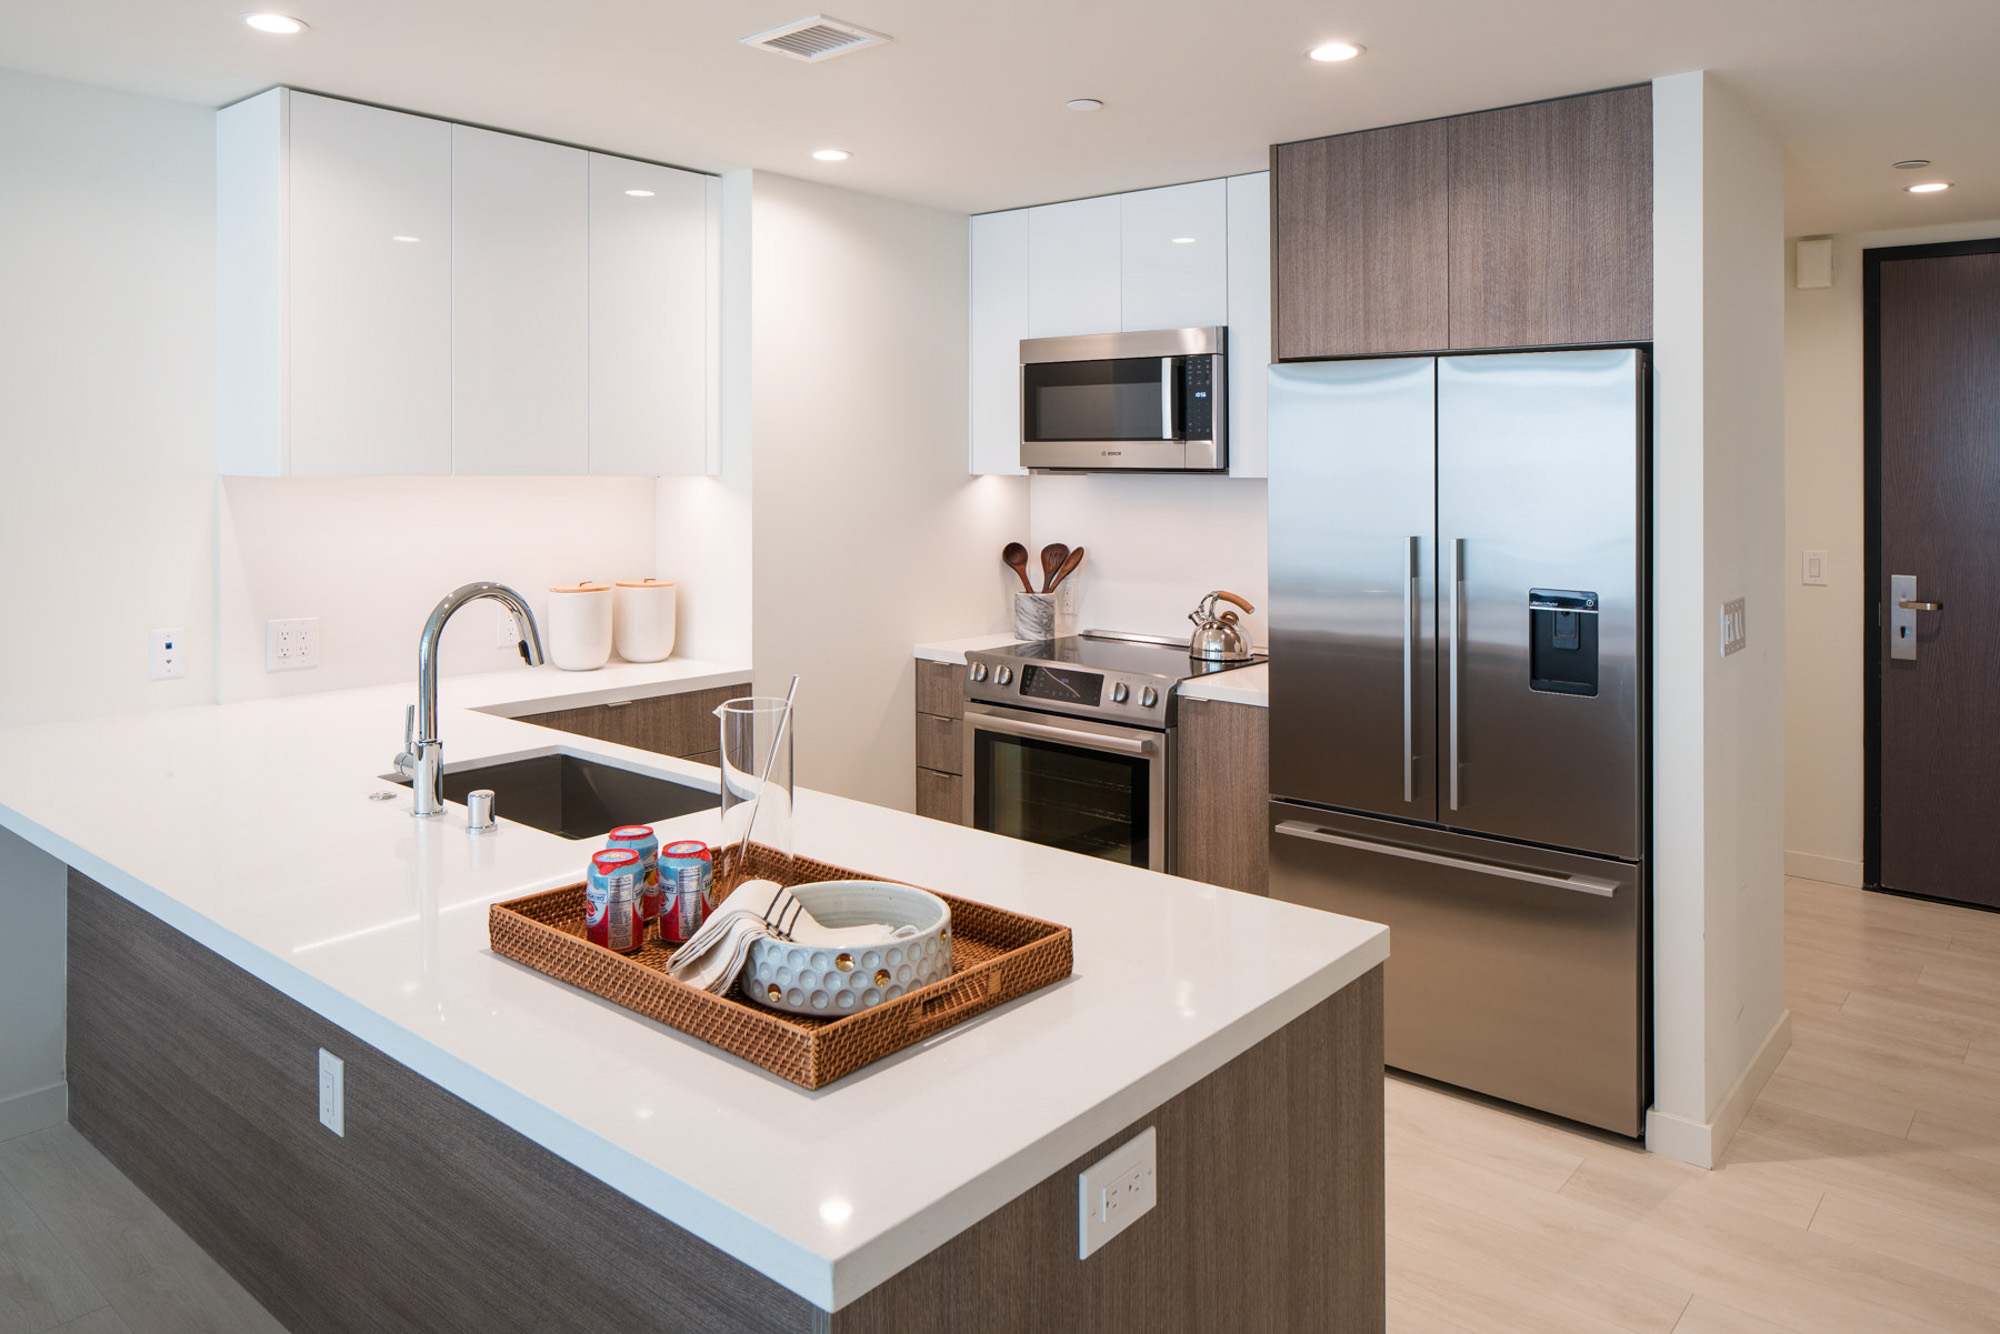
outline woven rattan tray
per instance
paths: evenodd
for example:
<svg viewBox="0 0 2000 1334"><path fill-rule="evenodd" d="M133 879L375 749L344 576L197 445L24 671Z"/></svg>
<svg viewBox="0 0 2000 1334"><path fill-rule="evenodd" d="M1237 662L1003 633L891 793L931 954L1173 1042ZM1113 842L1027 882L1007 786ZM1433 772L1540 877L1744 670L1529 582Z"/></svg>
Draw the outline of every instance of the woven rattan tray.
<svg viewBox="0 0 2000 1334"><path fill-rule="evenodd" d="M636 955L622 955L587 942L583 933L583 884L577 884L491 905L488 934L494 951L727 1051L806 1088L819 1088L980 1012L1068 976L1072 969L1071 931L1066 927L941 893L951 912L953 971L950 977L858 1014L822 1019L780 1013L745 999L737 987L720 996L674 981L663 972L670 948L653 941ZM824 880L880 878L803 857L786 861L761 845L752 845L746 875L792 885Z"/></svg>

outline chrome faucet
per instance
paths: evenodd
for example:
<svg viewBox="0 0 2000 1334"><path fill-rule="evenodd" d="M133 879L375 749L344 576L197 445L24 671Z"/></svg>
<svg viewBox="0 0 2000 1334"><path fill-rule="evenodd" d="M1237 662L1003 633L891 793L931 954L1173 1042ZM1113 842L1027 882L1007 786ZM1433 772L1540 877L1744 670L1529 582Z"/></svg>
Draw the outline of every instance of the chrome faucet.
<svg viewBox="0 0 2000 1334"><path fill-rule="evenodd" d="M437 655L440 636L447 622L460 607L484 598L498 602L511 613L519 636L518 650L528 666L542 665L544 655L535 618L525 599L509 587L491 582L475 582L458 588L440 601L429 617L420 636L418 672L418 701L407 711L404 750L394 759L395 768L411 780L414 798L412 814L419 819L443 814L442 781L442 744L437 735Z"/></svg>

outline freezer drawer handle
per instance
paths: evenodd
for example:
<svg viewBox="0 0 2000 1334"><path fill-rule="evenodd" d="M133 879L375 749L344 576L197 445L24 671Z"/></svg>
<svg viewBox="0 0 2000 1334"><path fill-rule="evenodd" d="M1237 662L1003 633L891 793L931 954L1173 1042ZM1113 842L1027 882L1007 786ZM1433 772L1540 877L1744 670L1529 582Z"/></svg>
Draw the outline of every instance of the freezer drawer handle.
<svg viewBox="0 0 2000 1334"><path fill-rule="evenodd" d="M1274 826L1276 833L1384 855L1604 897L1613 897L1618 889L1618 882L1591 877L1554 875L1348 837L1301 821L1283 821Z"/></svg>

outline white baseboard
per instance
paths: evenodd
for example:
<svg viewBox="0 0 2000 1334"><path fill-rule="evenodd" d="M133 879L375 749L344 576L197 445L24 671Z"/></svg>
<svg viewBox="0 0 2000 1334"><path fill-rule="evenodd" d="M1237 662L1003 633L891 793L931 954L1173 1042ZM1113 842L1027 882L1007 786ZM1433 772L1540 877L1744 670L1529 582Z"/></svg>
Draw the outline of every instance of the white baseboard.
<svg viewBox="0 0 2000 1334"><path fill-rule="evenodd" d="M67 1118L67 1082L58 1083L0 1100L0 1142L63 1123Z"/></svg>
<svg viewBox="0 0 2000 1334"><path fill-rule="evenodd" d="M1784 853L1784 871L1787 876L1809 879L1846 887L1860 888L1864 885L1863 863L1856 861L1788 850Z"/></svg>
<svg viewBox="0 0 2000 1334"><path fill-rule="evenodd" d="M1648 1110L1645 1139L1648 1150L1702 1167L1713 1168L1790 1046L1792 1022L1790 1011L1783 1011L1756 1054L1709 1122L1699 1123L1653 1109Z"/></svg>

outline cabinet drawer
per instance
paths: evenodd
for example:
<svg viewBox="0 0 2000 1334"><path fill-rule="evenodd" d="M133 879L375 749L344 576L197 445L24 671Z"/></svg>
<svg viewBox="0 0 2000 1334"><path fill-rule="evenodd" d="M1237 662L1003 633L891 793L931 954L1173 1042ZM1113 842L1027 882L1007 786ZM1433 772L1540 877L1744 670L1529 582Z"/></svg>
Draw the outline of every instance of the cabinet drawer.
<svg viewBox="0 0 2000 1334"><path fill-rule="evenodd" d="M962 824L962 779L958 775L917 768L916 773L916 814L954 824Z"/></svg>
<svg viewBox="0 0 2000 1334"><path fill-rule="evenodd" d="M715 688L552 712L524 717L520 721L677 757L695 757L717 750L720 728L712 713L724 701L749 694L749 681Z"/></svg>
<svg viewBox="0 0 2000 1334"><path fill-rule="evenodd" d="M917 660L916 709L918 713L953 719L963 719L963 686L967 668L962 664L957 665Z"/></svg>
<svg viewBox="0 0 2000 1334"><path fill-rule="evenodd" d="M963 774L962 753L963 725L961 721L925 714L918 714L916 720L916 760L918 767L951 774Z"/></svg>

